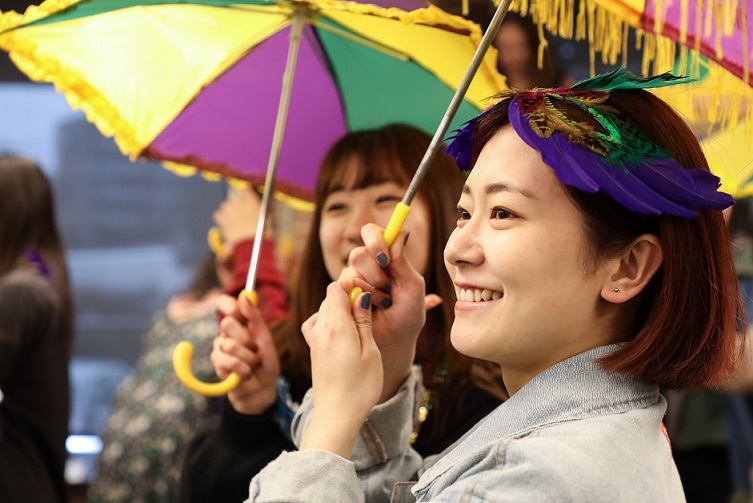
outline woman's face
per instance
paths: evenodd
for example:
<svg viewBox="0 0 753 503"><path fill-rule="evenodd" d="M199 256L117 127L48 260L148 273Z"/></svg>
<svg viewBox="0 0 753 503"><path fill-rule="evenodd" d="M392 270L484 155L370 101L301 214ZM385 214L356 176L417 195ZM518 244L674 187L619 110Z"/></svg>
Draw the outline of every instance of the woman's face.
<svg viewBox="0 0 753 503"><path fill-rule="evenodd" d="M455 285L458 300L451 335L453 345L463 354L500 363L508 385L507 372L532 376L563 359L600 344L591 340L607 331L603 317L597 308L606 267L586 263L587 244L581 215L567 195L551 169L544 164L539 154L523 142L510 126L505 126L485 145L466 183L458 205L459 221L445 248L445 262Z"/></svg>
<svg viewBox="0 0 753 503"><path fill-rule="evenodd" d="M392 181L374 184L361 189L352 189L355 175L329 194L325 200L322 210L319 237L326 269L331 279L337 279L342 271L346 267L350 251L363 244L360 232L362 227L368 223L374 223L385 228L396 205L402 198L407 187ZM411 203L411 210L401 230L410 231L410 240L406 248L406 254L413 267L421 273L425 273L429 259L430 215L428 205L419 194Z"/></svg>
<svg viewBox="0 0 753 503"><path fill-rule="evenodd" d="M524 29L516 23L508 23L501 25L494 39L494 45L498 51L498 67L506 74L522 74L526 74L532 62L533 55Z"/></svg>

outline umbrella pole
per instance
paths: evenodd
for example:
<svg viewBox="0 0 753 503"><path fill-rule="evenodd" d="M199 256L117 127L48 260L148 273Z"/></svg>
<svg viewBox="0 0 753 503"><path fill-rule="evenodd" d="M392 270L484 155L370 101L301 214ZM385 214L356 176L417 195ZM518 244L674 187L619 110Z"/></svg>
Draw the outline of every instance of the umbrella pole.
<svg viewBox="0 0 753 503"><path fill-rule="evenodd" d="M250 262L245 288L245 291L254 295L255 283L269 203L272 193L274 180L282 145L296 65L304 24L305 12L304 8L298 8L294 14L290 37L290 44L287 56L286 65L282 81L282 88L268 164L260 208L260 212Z"/></svg>
<svg viewBox="0 0 753 503"><path fill-rule="evenodd" d="M305 8L298 8L294 14L290 37L290 43L282 85L281 95L268 165L264 189L261 202L259 219L255 236L245 290L240 294L247 296L255 305L256 299L254 288L267 212L282 143L293 79L305 18ZM176 347L173 354L173 366L179 380L189 389L205 396L220 396L225 395L237 387L241 383L240 375L233 371L222 381L218 383L205 383L199 380L193 375L190 364L194 349L190 342L182 341Z"/></svg>
<svg viewBox="0 0 753 503"><path fill-rule="evenodd" d="M394 241L408 214L410 204L415 195L449 128L451 122L464 97L467 90L510 6L512 0L504 0L499 5L470 63L468 68L445 113L410 183L402 200L396 207L384 233L385 241L389 247Z"/></svg>

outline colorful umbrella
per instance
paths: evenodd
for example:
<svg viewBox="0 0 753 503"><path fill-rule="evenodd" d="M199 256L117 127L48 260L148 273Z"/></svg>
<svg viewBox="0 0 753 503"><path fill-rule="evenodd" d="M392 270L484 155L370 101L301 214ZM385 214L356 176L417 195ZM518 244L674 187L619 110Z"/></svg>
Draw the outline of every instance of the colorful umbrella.
<svg viewBox="0 0 753 503"><path fill-rule="evenodd" d="M441 119L442 107L450 100L482 35L476 25L432 6L412 12L336 0L171 0L49 0L21 15L11 12L0 16L0 48L9 52L12 59L32 80L51 82L107 136L113 136L123 152L131 157L160 159L262 184L268 167L288 49L300 42L288 116L284 129L286 147L280 152L275 182L278 190L307 199L312 195L318 162L331 143L348 130L368 128L391 122L405 122L432 133ZM496 72L493 58L486 59L458 112L455 125L477 114L485 98L504 87L504 79ZM414 7L423 3L412 0L391 0L390 4ZM300 29L300 39L289 40L296 29Z"/></svg>

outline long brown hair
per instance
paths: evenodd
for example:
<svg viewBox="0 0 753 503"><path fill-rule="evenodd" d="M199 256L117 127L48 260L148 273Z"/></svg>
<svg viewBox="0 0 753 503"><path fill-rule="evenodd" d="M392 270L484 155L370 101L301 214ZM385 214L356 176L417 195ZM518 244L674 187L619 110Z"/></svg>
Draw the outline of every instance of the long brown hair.
<svg viewBox="0 0 753 503"><path fill-rule="evenodd" d="M631 374L647 382L671 389L680 389L714 385L727 378L733 370L737 348L737 324L741 309L737 278L732 258L729 233L721 211L700 209L696 218L689 219L666 215L645 215L629 211L603 192L587 193L563 184L564 189L583 215L584 227L591 249L590 260L613 256L630 245L641 234L654 234L660 239L663 253L663 264L637 299L641 307L627 325L632 334L625 346L600 361L604 369ZM709 170L709 166L697 140L685 122L662 100L645 90L620 90L611 92L605 104L617 110L621 118L643 131L649 139L664 149L685 169L698 168ZM479 121L473 150L475 160L486 142L500 129L509 124L508 100L488 111Z"/></svg>
<svg viewBox="0 0 753 503"><path fill-rule="evenodd" d="M27 158L9 154L0 154L0 277L19 267L27 252L38 254L49 271L50 281L61 300L63 317L63 331L69 345L73 337L73 313L68 274L62 240L56 223L53 191L47 178L38 165Z"/></svg>
<svg viewBox="0 0 753 503"><path fill-rule="evenodd" d="M293 395L300 398L311 385L311 375L309 349L300 332L300 325L317 311L326 294L326 287L332 280L326 272L318 230L321 222L322 207L329 193L346 175L353 176L352 172L345 172L346 167L352 167L354 159L359 160L354 188L362 188L390 179L407 186L432 139L427 134L410 126L395 124L378 129L348 133L333 145L322 162L316 189L316 208L299 268L299 274L291 289L291 315L275 331L283 374L291 384ZM440 151L432 163L418 193L426 201L432 216L427 269L424 273L427 293L436 293L445 300L441 305L427 313L427 321L418 339L416 362L422 365L425 385L434 393L433 413L439 420L432 421L432 431L422 431L422 439L430 438L433 433L442 434L444 423L441 419L447 416L455 394L461 394L474 384L502 397L502 392L493 378L499 371L459 353L450 344L450 331L454 316L455 290L444 264L443 253L445 243L456 224L455 207L465 179L451 158Z"/></svg>

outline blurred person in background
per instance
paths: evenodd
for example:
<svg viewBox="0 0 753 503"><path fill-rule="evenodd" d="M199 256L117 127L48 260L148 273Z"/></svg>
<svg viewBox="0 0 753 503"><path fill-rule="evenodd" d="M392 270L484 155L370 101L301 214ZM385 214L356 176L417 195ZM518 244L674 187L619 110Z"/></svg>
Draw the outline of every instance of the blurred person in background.
<svg viewBox="0 0 753 503"><path fill-rule="evenodd" d="M0 499L3 503L62 502L67 500L64 478L69 412L69 381L68 368L73 336L73 311L63 244L57 227L53 193L49 181L38 165L27 158L6 154L0 156L0 387L3 397L0 403Z"/></svg>
<svg viewBox="0 0 753 503"><path fill-rule="evenodd" d="M505 16L493 41L493 45L498 51L498 71L507 78L507 82L510 87L516 89L527 89L535 87L543 87L550 88L562 86L570 86L576 81L564 72L548 45L544 48L542 68L538 67L538 56L540 41L538 27L530 17L524 17L514 12L508 12Z"/></svg>
<svg viewBox="0 0 753 503"><path fill-rule="evenodd" d="M219 331L215 302L222 290L237 296L244 284L258 219L260 203L258 195L252 189L232 191L213 216L223 240L224 250L217 255L211 253L199 263L189 287L169 300L165 309L157 314L153 324L143 339L143 351L130 374L119 387L111 415L105 427L102 450L95 479L89 490L89 501L93 503L139 502L158 503L174 503L181 462L188 442L201 422L218 411L217 402L190 391L178 380L173 370L172 357L177 342L188 341L195 347L195 355L192 369L199 380L217 381L209 357L213 340ZM285 283L274 261L274 244L271 238L264 238L257 285L262 316L271 323L287 313Z"/></svg>

